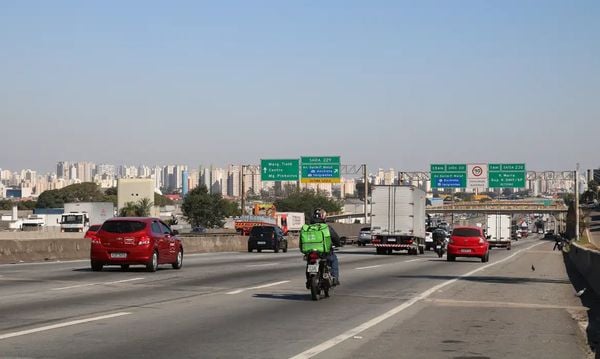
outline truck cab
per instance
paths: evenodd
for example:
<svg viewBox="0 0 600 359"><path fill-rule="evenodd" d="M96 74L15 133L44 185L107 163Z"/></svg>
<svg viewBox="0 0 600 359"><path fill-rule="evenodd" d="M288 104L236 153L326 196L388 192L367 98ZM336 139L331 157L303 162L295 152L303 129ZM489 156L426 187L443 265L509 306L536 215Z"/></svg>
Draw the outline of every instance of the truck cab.
<svg viewBox="0 0 600 359"><path fill-rule="evenodd" d="M60 222L61 232L84 232L89 226L89 217L87 213L83 212L69 212L71 213L66 213L61 216Z"/></svg>

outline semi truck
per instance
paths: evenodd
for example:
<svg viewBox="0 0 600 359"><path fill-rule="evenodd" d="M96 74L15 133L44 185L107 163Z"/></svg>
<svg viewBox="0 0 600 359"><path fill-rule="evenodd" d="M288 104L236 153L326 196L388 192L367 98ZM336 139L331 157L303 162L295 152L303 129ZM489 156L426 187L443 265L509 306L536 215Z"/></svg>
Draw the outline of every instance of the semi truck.
<svg viewBox="0 0 600 359"><path fill-rule="evenodd" d="M511 227L512 223L510 215L496 214L492 214L487 216L486 236L490 247L506 247L507 251L511 249Z"/></svg>
<svg viewBox="0 0 600 359"><path fill-rule="evenodd" d="M374 186L372 190L371 230L372 244L376 249L376 254L390 254L394 251L406 250L410 255L424 254L426 233L425 222L426 216L425 212L426 200L425 192L413 186L392 185L390 186Z"/></svg>
<svg viewBox="0 0 600 359"><path fill-rule="evenodd" d="M81 202L77 203L65 203L64 208L65 211L61 217L60 224L62 232L83 232L92 224L102 224L106 220L114 217L114 204L111 202Z"/></svg>

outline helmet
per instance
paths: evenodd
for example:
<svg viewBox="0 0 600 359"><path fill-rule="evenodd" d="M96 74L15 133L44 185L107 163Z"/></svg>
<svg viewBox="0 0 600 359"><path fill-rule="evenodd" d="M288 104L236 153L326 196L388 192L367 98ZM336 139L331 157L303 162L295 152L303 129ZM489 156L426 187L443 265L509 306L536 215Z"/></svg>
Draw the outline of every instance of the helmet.
<svg viewBox="0 0 600 359"><path fill-rule="evenodd" d="M316 209L315 209L313 213L313 219L324 220L325 220L326 216L326 212L324 209L320 208Z"/></svg>

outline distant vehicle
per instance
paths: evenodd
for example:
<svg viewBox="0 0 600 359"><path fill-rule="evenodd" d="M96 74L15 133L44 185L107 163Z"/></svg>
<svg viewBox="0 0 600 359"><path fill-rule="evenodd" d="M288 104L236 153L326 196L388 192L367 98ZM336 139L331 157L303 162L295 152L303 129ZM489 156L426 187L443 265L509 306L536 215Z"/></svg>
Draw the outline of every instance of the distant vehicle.
<svg viewBox="0 0 600 359"><path fill-rule="evenodd" d="M428 231L426 232L425 243L425 250L430 250L434 248L433 232Z"/></svg>
<svg viewBox="0 0 600 359"><path fill-rule="evenodd" d="M102 223L106 220L114 217L114 204L111 202L73 202L73 203L64 203L64 213L61 217L60 223L62 232L84 232L91 223Z"/></svg>
<svg viewBox="0 0 600 359"><path fill-rule="evenodd" d="M371 243L371 228L369 227L364 227L360 229L357 242L358 246L366 246L366 245Z"/></svg>
<svg viewBox="0 0 600 359"><path fill-rule="evenodd" d="M511 248L511 215L495 214L487 216L487 238L490 247L504 247L510 250Z"/></svg>
<svg viewBox="0 0 600 359"><path fill-rule="evenodd" d="M89 227L84 236L84 238L92 239L93 235L97 233L101 226L101 224L94 224Z"/></svg>
<svg viewBox="0 0 600 359"><path fill-rule="evenodd" d="M288 243L281 228L277 226L262 225L260 226L255 226L251 229L248 240L248 252L252 252L254 250L260 252L265 249L272 250L277 253L281 250L285 253L288 248Z"/></svg>
<svg viewBox="0 0 600 359"><path fill-rule="evenodd" d="M426 195L424 191L412 186L374 186L372 190L372 200L371 205L372 221L371 226L372 242L377 254L390 254L395 250L407 250L410 255L424 254L426 233L425 222L425 211Z"/></svg>
<svg viewBox="0 0 600 359"><path fill-rule="evenodd" d="M206 228L202 226L195 226L197 227L193 227L191 231L193 233L206 233Z"/></svg>
<svg viewBox="0 0 600 359"><path fill-rule="evenodd" d="M447 248L447 261L455 261L456 257L474 257L481 258L482 262L489 262L489 245L481 228L474 226L470 227L456 227L452 232Z"/></svg>
<svg viewBox="0 0 600 359"><path fill-rule="evenodd" d="M305 214L302 212L277 212L276 215L277 224L283 231L286 236L290 232L299 232L302 227L305 223Z"/></svg>
<svg viewBox="0 0 600 359"><path fill-rule="evenodd" d="M60 224L61 232L82 232L89 226L90 220L87 213L81 212L69 212L71 213L66 213L61 216Z"/></svg>
<svg viewBox="0 0 600 359"><path fill-rule="evenodd" d="M90 254L92 271L101 271L104 265L120 265L123 270L127 270L130 265L145 265L148 272L155 272L160 264L171 264L174 269L181 269L183 262L183 246L177 230L171 230L169 226L157 218L145 217L118 217L104 222L97 233L91 235L91 247Z"/></svg>

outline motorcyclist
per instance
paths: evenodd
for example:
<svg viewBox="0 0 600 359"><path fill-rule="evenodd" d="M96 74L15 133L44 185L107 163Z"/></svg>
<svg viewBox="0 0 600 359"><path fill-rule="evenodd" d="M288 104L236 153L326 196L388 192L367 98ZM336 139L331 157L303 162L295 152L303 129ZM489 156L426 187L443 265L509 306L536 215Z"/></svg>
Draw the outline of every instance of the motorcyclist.
<svg viewBox="0 0 600 359"><path fill-rule="evenodd" d="M330 233L332 243L332 247L329 254L327 256L327 260L331 267L331 273L333 277L333 281L334 285L339 285L339 266L338 259L334 251L334 247L341 247L341 243L340 238L336 231L332 227L331 225L328 225ZM325 221L327 213L324 209L319 208L314 211L311 221L311 224L320 223L326 223Z"/></svg>

